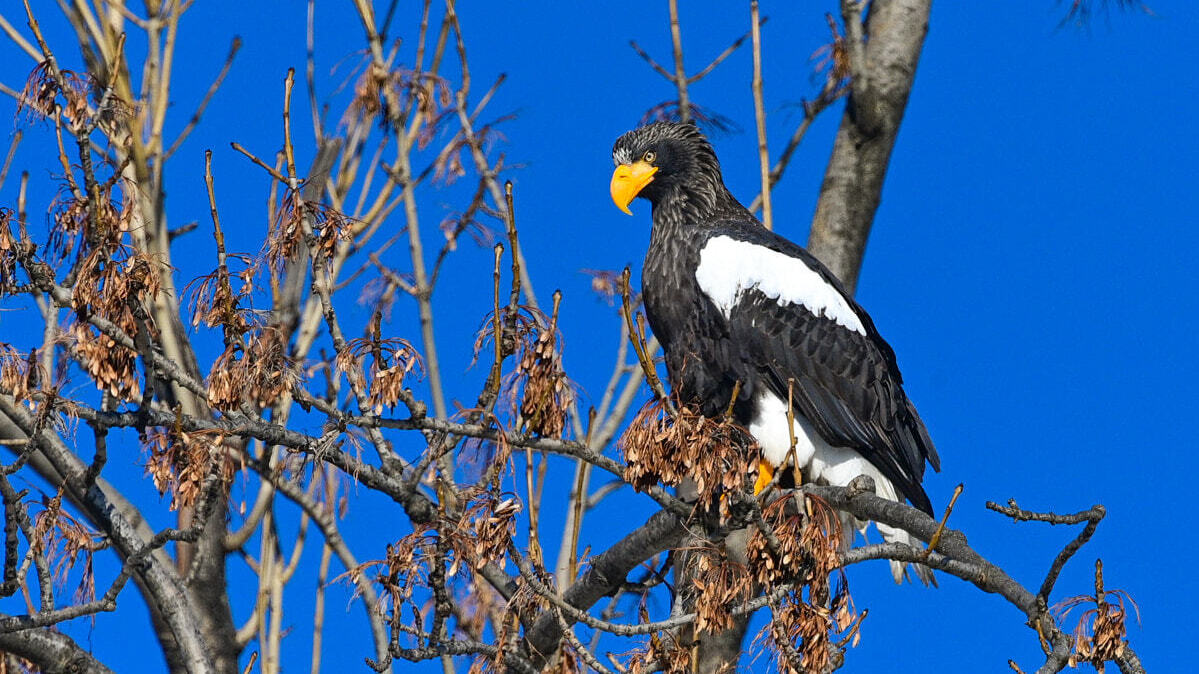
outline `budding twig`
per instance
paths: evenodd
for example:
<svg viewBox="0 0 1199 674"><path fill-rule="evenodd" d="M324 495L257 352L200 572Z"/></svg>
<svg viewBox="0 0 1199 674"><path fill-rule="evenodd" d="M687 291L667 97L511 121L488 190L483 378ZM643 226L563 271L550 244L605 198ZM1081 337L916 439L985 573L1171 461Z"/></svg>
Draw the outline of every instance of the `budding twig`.
<svg viewBox="0 0 1199 674"><path fill-rule="evenodd" d="M245 148L236 142L231 142L231 147L244 155L261 168L268 172L274 179L285 185L289 185L289 180L277 170L262 160Z"/></svg>
<svg viewBox="0 0 1199 674"><path fill-rule="evenodd" d="M945 530L947 521L954 507L958 498L964 490L964 484L959 483L955 488L952 496L939 523L924 552L925 557L935 550Z"/></svg>
<svg viewBox="0 0 1199 674"><path fill-rule="evenodd" d="M622 311L626 326L628 338L632 344L637 356L647 383L658 399L666 401L666 406L672 417L676 413L673 404L669 399L653 365L648 351L642 326L635 321L631 304L630 289L629 283L631 274L629 267L625 267L621 275L620 286L622 298Z"/></svg>

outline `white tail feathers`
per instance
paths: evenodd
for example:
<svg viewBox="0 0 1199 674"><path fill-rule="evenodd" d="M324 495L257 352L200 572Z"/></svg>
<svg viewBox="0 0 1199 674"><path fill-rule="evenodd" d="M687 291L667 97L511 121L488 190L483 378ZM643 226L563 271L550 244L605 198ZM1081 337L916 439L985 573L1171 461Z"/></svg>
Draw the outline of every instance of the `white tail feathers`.
<svg viewBox="0 0 1199 674"><path fill-rule="evenodd" d="M845 486L860 474L870 476L875 484L875 492L880 497L899 502L903 501L892 483L874 466L851 450L838 449L830 452L817 453L812 463L813 467L823 468L816 476L831 484ZM846 513L841 513L842 533L842 544L845 549L851 547L854 537L852 531L857 530L865 540L869 521L861 521ZM885 541L905 544L919 550L923 544L907 532L881 523L874 524ZM925 586L937 586L931 569L923 564L911 564L916 576ZM908 564L904 562L890 561L891 571L896 583L902 583L908 576Z"/></svg>
<svg viewBox="0 0 1199 674"><path fill-rule="evenodd" d="M803 482L845 486L860 475L866 475L874 480L876 494L880 497L899 502L904 502L892 483L872 464L855 450L830 446L802 414L793 414L793 427L788 429L787 402L765 390L758 399L759 410L756 418L748 425L748 429L762 447L763 456L772 466L788 465L794 455L801 468ZM841 512L842 534L842 546L847 549L852 546L855 529L865 535L869 522L858 521L850 515ZM906 532L878 523L877 528L885 541L903 543L920 550L922 544ZM936 585L931 568L914 563L913 569L918 579L926 585ZM908 564L901 562L891 562L892 574L898 584L908 576Z"/></svg>
<svg viewBox="0 0 1199 674"><path fill-rule="evenodd" d="M842 531L841 547L846 551L852 546L855 530L866 539L866 532L870 522L858 520L848 513L841 512L840 516ZM874 523L884 541L905 544L916 549L923 547L921 542L904 530L894 528L881 523ZM916 578L926 586L938 586L930 568L922 564L911 564L911 569L915 574ZM890 564L892 576L897 584L902 584L905 579L910 580L908 563L891 560Z"/></svg>
<svg viewBox="0 0 1199 674"><path fill-rule="evenodd" d="M893 528L884 524L876 523L877 528L886 542L900 542L917 549L923 547L922 543L907 532L902 530ZM932 569L922 564L912 564L911 568L919 580L926 586L931 585L935 587L937 584L932 572ZM904 579L908 577L908 564L903 562L891 561L890 564L893 577L896 583L902 583Z"/></svg>

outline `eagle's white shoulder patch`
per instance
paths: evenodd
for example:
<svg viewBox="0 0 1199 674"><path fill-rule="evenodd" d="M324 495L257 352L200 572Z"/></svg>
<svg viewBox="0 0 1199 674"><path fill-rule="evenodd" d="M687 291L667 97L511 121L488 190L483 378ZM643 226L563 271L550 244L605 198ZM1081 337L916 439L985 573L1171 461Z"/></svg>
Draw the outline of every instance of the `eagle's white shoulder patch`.
<svg viewBox="0 0 1199 674"><path fill-rule="evenodd" d="M840 293L817 273L800 260L762 246L721 235L711 238L700 252L700 262L696 272L696 278L701 289L727 318L745 291L754 288L781 304L798 304L816 315L825 317L852 331L865 335L866 331L860 319Z"/></svg>

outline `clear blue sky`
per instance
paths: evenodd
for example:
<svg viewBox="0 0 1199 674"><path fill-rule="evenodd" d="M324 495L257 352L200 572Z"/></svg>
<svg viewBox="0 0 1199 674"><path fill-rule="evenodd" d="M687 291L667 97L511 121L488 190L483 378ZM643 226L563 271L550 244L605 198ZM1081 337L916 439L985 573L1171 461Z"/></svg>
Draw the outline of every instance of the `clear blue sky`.
<svg viewBox="0 0 1199 674"><path fill-rule="evenodd" d="M944 469L925 484L938 509L960 481L967 487L951 520L977 549L1034 588L1073 530L1010 522L982 508L985 501L1015 498L1026 508L1076 511L1103 502L1109 517L1059 581L1055 599L1089 591L1094 560L1103 557L1109 587L1126 589L1139 604L1144 628L1130 627L1130 639L1151 671L1182 671L1192 621L1185 611L1199 591L1188 560L1197 551L1187 520L1194 492L1197 359L1194 332L1199 325L1194 252L1199 247L1196 118L1199 21L1189 1L1148 0L1157 15L1115 11L1097 16L1089 29L1057 28L1064 9L1050 0L1015 3L938 2L861 275L858 297L897 351L909 390L939 447ZM665 1L602 3L462 3L460 9L478 94L502 71L509 77L488 110L518 115L502 127L517 193L519 225L539 294L562 288L567 370L597 399L607 377L617 335L613 312L593 295L582 269L638 268L648 239L649 209L640 202L629 219L607 198L611 142L673 90L626 46L634 38L662 61L670 58ZM221 63L233 34L245 42L229 78L168 176L168 216L173 227L195 219L202 225L186 242L196 255L176 258L184 281L212 268L202 177L203 150L214 150L218 193L233 249L255 252L265 232L265 176L228 147L235 139L264 157L280 147L280 100L287 67L304 68L304 3L195 3L180 34L171 128L181 128ZM920 670L1005 671L1008 657L1032 671L1041 661L1035 637L1012 606L949 577L938 590L893 585L883 563L851 569L853 597L871 612L844 671L901 672ZM798 100L813 93L808 56L827 39L823 13L836 3L805 5L764 1L767 126L776 152L799 119ZM468 300L490 286L490 249L464 250L438 290L442 358L453 397L470 401L485 373L468 369L470 347L487 303ZM693 89L694 101L735 121L742 130L713 137L732 191L746 202L757 192L748 51L741 51ZM776 230L803 242L839 116L836 109L817 121L775 194ZM144 614L129 593L121 611L67 628L119 671L152 671L159 657ZM683 35L691 68L700 67L748 27L748 3L682 2ZM362 42L351 3L319 2L317 36L319 96L329 96L340 77L329 70ZM360 663L370 646L361 612L339 588L330 594L325 663ZM648 498L623 494L592 514L583 541L599 551L653 512ZM285 621L296 629L286 660L288 671L307 671L310 587L320 553L307 552ZM34 125L17 155L15 168L32 171L31 203L45 203L54 190L50 133ZM392 505L361 493L346 524L361 558L382 557L382 544L366 545L381 521L397 521ZM149 503L158 498L140 476L138 448L130 442L122 458L130 467L118 484ZM0 44L0 81L22 83L33 62L6 42ZM0 339L26 348L37 340L19 313L0 314ZM566 498L570 466L554 462L546 500ZM62 26L46 23L68 68L75 61ZM460 195L453 191L423 206L430 222ZM416 19L408 2L392 34L408 38ZM416 339L413 322L397 316L387 330ZM15 205L16 181L12 175L0 191L0 204ZM239 560L230 560L236 591L247 591ZM562 524L551 517L542 526L555 541ZM0 120L12 119L13 101L0 100ZM206 340L200 361L212 362L216 341ZM0 134L28 124L0 122ZM19 24L16 6L4 13Z"/></svg>

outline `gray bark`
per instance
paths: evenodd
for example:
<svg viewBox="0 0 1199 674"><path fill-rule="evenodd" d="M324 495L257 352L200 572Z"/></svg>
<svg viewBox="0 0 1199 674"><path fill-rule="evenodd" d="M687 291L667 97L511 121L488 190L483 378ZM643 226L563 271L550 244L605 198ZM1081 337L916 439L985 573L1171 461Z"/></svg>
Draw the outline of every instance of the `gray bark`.
<svg viewBox="0 0 1199 674"><path fill-rule="evenodd" d="M153 535L138 511L102 479L87 487L85 476L88 467L54 434L42 433L29 465L52 484L66 486L64 496L81 511L95 528L109 536L117 553L123 560L142 551ZM159 548L149 554L145 563L135 570L134 578L148 605L169 665L173 671L215 673L211 649L220 648L220 644L207 643L202 631L202 623L187 595L184 585L168 555ZM8 396L0 396L0 439L27 439L34 424L31 417ZM46 630L26 630L14 633L31 639Z"/></svg>
<svg viewBox="0 0 1199 674"><path fill-rule="evenodd" d="M625 582L627 574L644 561L663 551L677 547L687 533L680 519L669 511L658 511L645 524L593 559L589 570L562 594L563 599L576 608L585 610ZM529 631L525 643L528 656L537 667L543 667L549 657L556 651L563 632L561 625L553 612L547 612L540 617ZM568 624L574 621L567 615Z"/></svg>
<svg viewBox="0 0 1199 674"><path fill-rule="evenodd" d="M880 200L886 171L915 77L918 62L928 27L931 0L874 0L865 23L865 43L861 49L851 48L852 87L821 189L808 244L809 250L835 273L851 292L855 289L867 241ZM846 11L848 36L853 38L855 31L848 26L853 15Z"/></svg>
<svg viewBox="0 0 1199 674"><path fill-rule="evenodd" d="M0 650L20 657L33 663L43 672L105 674L112 671L101 663L67 636L63 634L40 629L0 634Z"/></svg>

